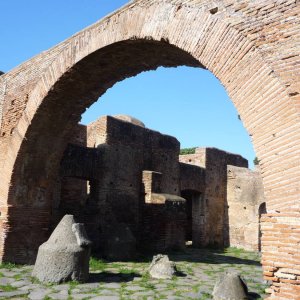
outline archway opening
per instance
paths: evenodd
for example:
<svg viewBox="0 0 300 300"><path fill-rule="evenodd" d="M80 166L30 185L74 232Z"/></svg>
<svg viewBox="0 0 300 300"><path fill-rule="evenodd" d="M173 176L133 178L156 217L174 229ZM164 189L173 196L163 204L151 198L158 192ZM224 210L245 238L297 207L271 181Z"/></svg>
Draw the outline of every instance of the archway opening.
<svg viewBox="0 0 300 300"><path fill-rule="evenodd" d="M62 157L69 140L77 126L83 112L115 83L144 71L155 69L160 66L172 67L182 65L197 67L204 67L188 53L170 44L166 41L148 40L129 40L113 44L97 51L84 58L67 71L54 85L43 100L28 129L17 156L14 167L8 201L10 206L8 214L10 222L16 229L7 236L4 260L22 263L34 262L38 246L44 242L55 225L52 213L53 204L58 202L56 181L59 175L59 168ZM20 236L23 236L23 228L29 226L28 222L33 219L38 219L34 224L30 234L20 243Z"/></svg>
<svg viewBox="0 0 300 300"><path fill-rule="evenodd" d="M140 40L131 40L114 44L104 48L84 58L60 78L46 96L32 122L17 158L10 195L11 208L10 217L12 223L21 224L22 220L29 217L25 212L20 219L19 212L25 206L30 207L28 214L32 215L32 209L37 216L42 214L46 216L37 227L31 231L35 238L29 237L21 247L25 248L21 255L17 255L19 261L28 260L28 256L34 259L37 248L49 235L57 223L58 215L55 205L61 201L57 192L57 180L60 170L60 164L67 145L75 133L80 137L86 133L77 133L78 123L83 112L115 83L144 71L155 69L160 66L171 67L183 65L203 68L203 66L188 53L170 44L166 41ZM134 212L139 202L134 200L133 208L127 211L126 216L107 214L114 221L133 220L129 227L133 234L137 232L136 228L140 217L134 217ZM11 247L18 237L18 229L8 236L8 247ZM130 199L131 192L135 185L128 182L128 195L117 199ZM180 188L173 188L166 192L180 195ZM196 244L202 244L203 235L198 234ZM198 225L199 229L203 224L203 215L200 214ZM93 180L94 178L86 175L79 177L78 178ZM104 158L107 149L103 148L99 150ZM8 260L11 260L15 252L10 250ZM17 186L27 187L23 194ZM159 147L168 147L168 143L161 142ZM172 155L178 155L176 144ZM40 234L41 225L47 229ZM110 180L107 184L114 185L114 180ZM129 132L124 131L120 134L124 136ZM96 160L97 154L91 154ZM218 241L222 245L222 236ZM167 159L167 155L159 156ZM122 168L116 168L119 173ZM203 205L199 203L199 210ZM173 224L172 229L178 226ZM222 210L221 204L218 209Z"/></svg>

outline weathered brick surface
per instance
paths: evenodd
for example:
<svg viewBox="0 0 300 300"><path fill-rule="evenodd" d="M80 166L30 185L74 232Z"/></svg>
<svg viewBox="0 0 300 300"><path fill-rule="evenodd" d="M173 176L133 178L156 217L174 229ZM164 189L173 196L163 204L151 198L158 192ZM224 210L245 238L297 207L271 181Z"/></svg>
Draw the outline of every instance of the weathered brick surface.
<svg viewBox="0 0 300 300"><path fill-rule="evenodd" d="M263 232L262 242L263 252L262 261L264 272L264 279L273 281L274 283L270 290L273 294L274 299L287 299L299 299L300 291L299 286L300 282L299 280L300 268L299 264L300 254L299 250L300 218L300 213L290 213L274 213L265 214L261 220L261 225Z"/></svg>
<svg viewBox="0 0 300 300"><path fill-rule="evenodd" d="M201 167L185 163L180 163L180 190L182 191L187 190L191 190L196 191L202 193L204 193L205 189L205 168L201 168Z"/></svg>
<svg viewBox="0 0 300 300"><path fill-rule="evenodd" d="M259 170L253 171L247 168L242 168L228 165L227 168L227 195L229 234L229 238L230 246L251 250L260 251L261 249L260 238L261 234L259 221L261 214L266 213L266 208L263 190L262 181Z"/></svg>
<svg viewBox="0 0 300 300"><path fill-rule="evenodd" d="M179 157L179 161L205 168L205 175L204 180L205 190L203 196L203 210L202 214L204 218L202 221L202 228L201 230L204 238L198 241L197 246L203 246L212 245L221 247L229 245L229 232L227 194L227 165L233 165L243 167L248 167L248 161L239 155L233 154L213 148L197 148L195 154L183 155Z"/></svg>
<svg viewBox="0 0 300 300"><path fill-rule="evenodd" d="M299 75L300 7L298 0L254 1L220 0L214 2L203 0L164 0L138 0L132 2L120 10L75 35L66 41L26 62L13 70L1 76L1 80L6 80L6 89L2 110L0 151L1 155L0 180L1 241L1 256L8 252L15 234L14 227L20 227L27 216L14 217L14 212L27 206L34 220L40 208L50 213L52 194L58 167L70 129L79 121L80 113L116 82L145 70L154 69L160 65L172 66L181 65L204 66L216 75L225 87L252 139L261 167L268 210L283 214L287 212L300 213L299 193L300 175L300 107ZM296 283L281 282L280 286L274 290L274 297L296 299ZM35 223L31 230L38 230L43 224ZM299 241L299 233L295 233Z"/></svg>
<svg viewBox="0 0 300 300"><path fill-rule="evenodd" d="M165 202L160 204L156 203L151 204L147 203L142 207L142 219L141 221L142 227L140 247L144 251L164 252L170 250L184 250L186 238L185 240L186 217L185 202L167 198Z"/></svg>
<svg viewBox="0 0 300 300"><path fill-rule="evenodd" d="M104 116L86 127L80 126L74 131L74 135L65 151L60 166L60 200L52 220L53 224L66 213L75 215L78 219L86 224L88 234L92 240L96 251L106 253L105 245L109 228L122 224L130 229L135 239L138 249L142 245L149 250L163 251L176 245L182 249L185 245L185 201L179 197L180 193L180 172L178 159L179 149L179 142L174 138L126 121L108 116ZM91 146L84 148L84 144ZM160 217L162 221L158 224Z"/></svg>
<svg viewBox="0 0 300 300"><path fill-rule="evenodd" d="M205 237L205 224L207 212L205 203L206 203L205 196L205 187L206 183L205 178L205 169L198 166L184 163L180 162L180 182L181 196L186 199L187 222L186 235L186 241L192 241L194 246L204 246Z"/></svg>

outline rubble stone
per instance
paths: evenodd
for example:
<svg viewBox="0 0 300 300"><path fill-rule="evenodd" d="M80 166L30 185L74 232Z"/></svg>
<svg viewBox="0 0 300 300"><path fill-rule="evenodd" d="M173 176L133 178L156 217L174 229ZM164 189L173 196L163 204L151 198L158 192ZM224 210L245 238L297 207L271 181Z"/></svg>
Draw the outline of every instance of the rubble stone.
<svg viewBox="0 0 300 300"><path fill-rule="evenodd" d="M226 272L219 276L214 288L213 293L214 300L244 300L248 299L248 290L246 285L240 276L240 275L234 272Z"/></svg>
<svg viewBox="0 0 300 300"><path fill-rule="evenodd" d="M176 266L174 262L170 261L167 255L157 254L159 255L154 256L151 264L149 268L149 273L152 278L157 279L172 279L176 272Z"/></svg>

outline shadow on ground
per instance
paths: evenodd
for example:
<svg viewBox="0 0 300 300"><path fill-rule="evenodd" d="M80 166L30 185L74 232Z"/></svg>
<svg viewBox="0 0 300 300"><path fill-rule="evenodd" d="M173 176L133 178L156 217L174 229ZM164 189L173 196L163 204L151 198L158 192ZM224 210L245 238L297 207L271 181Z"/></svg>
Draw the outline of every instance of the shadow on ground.
<svg viewBox="0 0 300 300"><path fill-rule="evenodd" d="M120 282L118 283L127 282L134 281L132 280L136 277L141 277L141 275L137 273L132 272L132 273L125 274L121 273L99 272L100 273L90 273L88 282L91 283L96 283L100 282L107 283L115 283Z"/></svg>
<svg viewBox="0 0 300 300"><path fill-rule="evenodd" d="M237 257L238 252L239 254L239 249L235 252L231 253L227 251L227 249L222 250L218 249L198 249L190 247L187 247L185 251L172 252L162 253L163 254L167 254L172 261L179 262L184 262L216 264L225 264L223 263L229 264L240 265L261 266L258 255L255 259L251 259L243 257L244 253L240 254L241 257ZM154 254L149 254L147 255L138 257L135 261L132 261L132 263L137 262L151 263ZM231 256L235 254L236 256Z"/></svg>
<svg viewBox="0 0 300 300"><path fill-rule="evenodd" d="M225 255L219 252L213 252L207 253L207 251L203 251L202 254L204 255L199 255L199 251L198 249L197 255L194 256L189 254L188 255L177 253L170 253L169 256L171 260L176 261L183 261L200 263L219 264L224 264L224 263L237 265L235 264L259 266L261 265L258 261L250 259L245 258L241 258L228 255Z"/></svg>

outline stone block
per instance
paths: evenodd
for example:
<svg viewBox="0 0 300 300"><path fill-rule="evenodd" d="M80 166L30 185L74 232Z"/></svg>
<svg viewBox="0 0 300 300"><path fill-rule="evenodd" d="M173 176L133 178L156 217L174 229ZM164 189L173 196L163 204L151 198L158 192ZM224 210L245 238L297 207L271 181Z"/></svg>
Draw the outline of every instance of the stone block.
<svg viewBox="0 0 300 300"><path fill-rule="evenodd" d="M65 215L50 237L49 240L40 246L32 275L42 282L57 283L73 280L84 282L88 279L89 271L90 248L91 244L86 234L83 224L75 223L74 217L71 215Z"/></svg>

